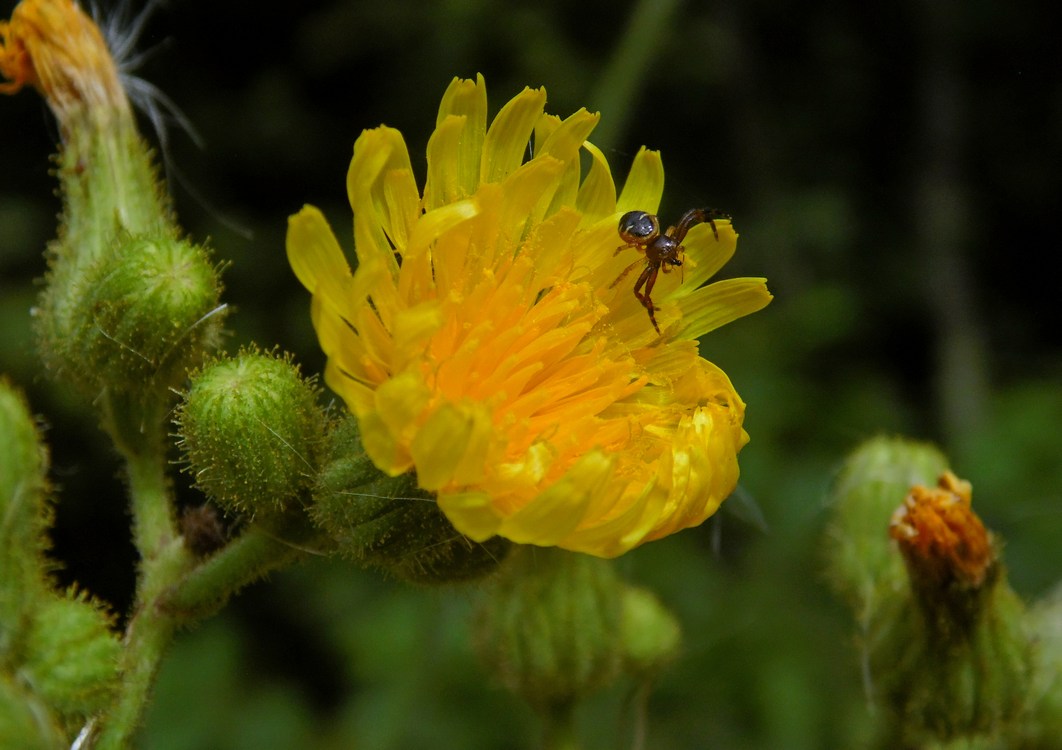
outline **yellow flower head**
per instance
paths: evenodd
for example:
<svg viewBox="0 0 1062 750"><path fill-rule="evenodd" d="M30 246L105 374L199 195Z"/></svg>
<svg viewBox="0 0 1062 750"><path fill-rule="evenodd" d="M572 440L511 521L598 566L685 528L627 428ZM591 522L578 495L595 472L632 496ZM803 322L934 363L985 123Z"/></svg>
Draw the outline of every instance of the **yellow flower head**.
<svg viewBox="0 0 1062 750"><path fill-rule="evenodd" d="M129 113L128 101L121 85L117 69L98 26L71 0L23 0L14 10L9 21L0 21L0 73L9 80L5 83L0 82L0 93L14 93L27 84L34 86L44 95L61 121L68 109L84 104L100 109L117 108L124 113Z"/></svg>
<svg viewBox="0 0 1062 750"><path fill-rule="evenodd" d="M327 360L325 379L359 419L364 447L378 468L394 476L415 469L420 487L436 493L440 507L458 530L479 541L497 534L519 543L561 547L608 557L706 520L734 488L738 477L737 453L749 438L742 428L744 405L721 369L698 356L696 338L770 302L764 279L734 279L700 287L735 251L736 236L729 221L717 221L718 241L707 224L693 227L683 243L687 251L685 273L661 274L653 294L662 335L657 334L628 282L609 288L632 259L633 249L617 255L619 215L630 210L657 211L664 175L658 153L640 150L618 200L606 159L587 139L599 116L581 110L564 120L544 113L545 90L526 89L505 105L488 127L485 84L481 78L452 81L443 98L427 151L427 184L421 196L401 133L386 126L363 132L356 142L347 180L357 261L353 274L323 214L309 205L290 219L287 242L290 264L312 297L312 318ZM581 150L589 154L590 169L582 176Z"/></svg>

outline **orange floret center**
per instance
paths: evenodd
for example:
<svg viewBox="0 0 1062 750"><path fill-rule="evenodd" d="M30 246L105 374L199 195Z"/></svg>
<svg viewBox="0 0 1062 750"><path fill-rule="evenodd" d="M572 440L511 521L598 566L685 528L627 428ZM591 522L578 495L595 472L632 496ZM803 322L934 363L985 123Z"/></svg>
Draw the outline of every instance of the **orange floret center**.
<svg viewBox="0 0 1062 750"><path fill-rule="evenodd" d="M970 484L948 471L941 475L935 488L915 486L892 516L889 532L891 537L897 541L909 565L917 567L921 573L941 583L955 581L974 587L982 586L994 559L991 536L972 509Z"/></svg>

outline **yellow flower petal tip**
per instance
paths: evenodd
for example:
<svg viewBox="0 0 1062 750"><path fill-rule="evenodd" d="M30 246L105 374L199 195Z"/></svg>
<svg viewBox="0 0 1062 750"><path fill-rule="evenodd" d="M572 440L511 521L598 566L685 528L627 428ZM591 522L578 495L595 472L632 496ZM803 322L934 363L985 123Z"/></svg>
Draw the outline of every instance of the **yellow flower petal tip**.
<svg viewBox="0 0 1062 750"><path fill-rule="evenodd" d="M415 469L420 486L437 494L440 507L459 531L479 541L498 534L520 543L553 546L609 557L704 521L734 489L738 478L737 453L748 439L742 425L745 405L722 370L699 356L695 337L766 305L771 298L762 279L736 279L700 286L732 256L737 239L728 219L694 226L685 242L689 273L660 273L652 292L659 335L629 282L614 283L635 253L617 253L619 214L629 210L655 211L662 195L663 169L659 153L644 149L637 155L619 198L604 154L586 141L598 118L582 110L564 120L545 114L545 91L525 88L487 124L485 81L455 79L445 93L429 144L426 187L419 191L401 133L386 127L365 131L356 143L346 185L354 216L356 270L351 272L323 216L309 206L290 220L287 251L297 277L313 296L313 322L327 359L326 380L359 419L364 446L377 466L392 475ZM584 149L591 159L584 175L580 158Z"/></svg>

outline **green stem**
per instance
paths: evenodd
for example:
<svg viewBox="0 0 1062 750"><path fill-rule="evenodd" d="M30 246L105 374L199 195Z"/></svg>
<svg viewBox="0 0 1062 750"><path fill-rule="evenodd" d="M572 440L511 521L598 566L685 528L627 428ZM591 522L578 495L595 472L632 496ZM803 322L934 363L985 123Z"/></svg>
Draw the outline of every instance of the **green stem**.
<svg viewBox="0 0 1062 750"><path fill-rule="evenodd" d="M181 539L177 538L158 551L156 556L142 563L138 602L126 631L120 667L121 676L121 691L114 706L103 715L97 718L96 733L92 747L98 750L121 750L129 747L142 719L162 658L179 623L178 619L156 605L158 597L193 564L193 559L185 548Z"/></svg>
<svg viewBox="0 0 1062 750"><path fill-rule="evenodd" d="M117 749L128 747L139 725L162 658L179 623L173 617L156 606L156 598L195 564L176 529L170 487L166 471L163 410L136 401L134 397L108 394L103 402L103 422L126 461L133 526L133 539L141 558L134 609L126 630L120 665L121 691L115 704L97 719L91 747Z"/></svg>
<svg viewBox="0 0 1062 750"><path fill-rule="evenodd" d="M122 691L114 707L97 720L91 747L97 750L117 750L130 746L142 719L162 658L176 630L212 613L236 590L302 555L301 549L279 541L261 529L253 528L211 557L198 562L185 547L181 537L173 538L141 565L141 582L134 613L127 628L121 665Z"/></svg>
<svg viewBox="0 0 1062 750"><path fill-rule="evenodd" d="M181 580L174 583L159 600L159 606L183 621L193 621L211 614L223 605L228 596L271 571L290 563L306 554L301 546L283 541L258 526L253 526L218 552L187 573Z"/></svg>
<svg viewBox="0 0 1062 750"><path fill-rule="evenodd" d="M141 557L135 606L126 630L120 666L121 691L114 705L97 718L87 746L101 750L119 750L130 747L141 722L164 654L177 629L216 611L232 592L300 555L300 549L276 540L263 530L253 528L208 559L197 559L187 548L177 530L165 455L164 410L154 403L144 403L110 395L104 402L104 425L126 460L133 524L133 538Z"/></svg>
<svg viewBox="0 0 1062 750"><path fill-rule="evenodd" d="M645 750L646 746L648 727L648 705L652 690L652 679L644 679L637 687L632 699L633 719L631 750Z"/></svg>
<svg viewBox="0 0 1062 750"><path fill-rule="evenodd" d="M163 454L152 451L147 454L127 456L127 467L133 522L133 534L134 542L145 564L157 556L178 537L168 479L165 473L165 459Z"/></svg>
<svg viewBox="0 0 1062 750"><path fill-rule="evenodd" d="M595 129L593 143L606 151L617 146L635 114L643 112L645 108L638 105L639 94L652 67L652 63L673 27L673 18L682 0L640 0L631 14L624 34L616 46L598 85L588 99L595 109L608 114Z"/></svg>

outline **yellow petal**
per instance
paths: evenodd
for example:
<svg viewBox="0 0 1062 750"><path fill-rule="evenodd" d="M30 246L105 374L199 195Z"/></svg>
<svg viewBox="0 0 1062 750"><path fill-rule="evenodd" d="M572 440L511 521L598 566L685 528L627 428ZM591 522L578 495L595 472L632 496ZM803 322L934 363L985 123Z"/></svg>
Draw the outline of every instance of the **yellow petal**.
<svg viewBox="0 0 1062 750"><path fill-rule="evenodd" d="M467 116L448 115L436 128L429 139L427 147L428 171L424 195L424 207L429 211L467 197L473 193L479 177L479 160L475 160L475 174L470 177L463 174L462 168L469 166L470 161L462 158L462 147L466 138Z"/></svg>
<svg viewBox="0 0 1062 750"><path fill-rule="evenodd" d="M394 238L399 232L406 233L406 227L399 229L396 225L402 222L412 223L408 210L411 203L419 206L419 200L406 147L400 132L389 127L380 127L362 133L355 144L353 157L347 175L347 189L349 201L355 215L355 245L360 264L374 258L384 264L392 275L398 276L398 263L394 256ZM407 175L390 178L392 191L402 195L401 204L393 209L388 203L387 185L390 174L395 172ZM416 197L411 199L410 190Z"/></svg>
<svg viewBox="0 0 1062 750"><path fill-rule="evenodd" d="M456 492L441 492L438 497L438 505L457 530L477 542L482 542L497 534L504 516L494 508L490 494L484 491L469 491Z"/></svg>
<svg viewBox="0 0 1062 750"><path fill-rule="evenodd" d="M435 131L429 140L428 151L428 172L424 203L427 210L473 195L479 182L487 113L486 85L480 74L475 82L456 78L451 83L444 95L439 110Z"/></svg>
<svg viewBox="0 0 1062 750"><path fill-rule="evenodd" d="M542 112L546 99L546 90L525 88L523 92L512 99L501 109L487 131L484 143L480 182L485 183L499 182L516 170L526 153L531 134Z"/></svg>
<svg viewBox="0 0 1062 750"><path fill-rule="evenodd" d="M589 171L580 188L575 207L583 216L583 224L589 224L606 216L610 216L616 212L616 196L615 185L606 159L600 149L586 141L582 146L592 155Z"/></svg>
<svg viewBox="0 0 1062 750"><path fill-rule="evenodd" d="M765 278L738 278L716 282L693 292L677 301L682 313L682 326L676 336L680 338L697 338L739 318L764 308L774 298L767 289Z"/></svg>
<svg viewBox="0 0 1062 750"><path fill-rule="evenodd" d="M654 214L658 212L659 206L663 191L664 175L662 163L659 152L642 147L635 157L616 206L617 213L638 210Z"/></svg>
<svg viewBox="0 0 1062 750"><path fill-rule="evenodd" d="M646 488L634 502L629 503L623 511L608 520L576 531L565 540L562 546L568 549L611 559L622 554L641 544L653 530L653 526L660 514L658 499L651 486Z"/></svg>
<svg viewBox="0 0 1062 750"><path fill-rule="evenodd" d="M484 404L465 401L459 404L445 404L435 411L419 429L411 444L411 452L417 468L418 484L425 489L437 491L449 485L467 485L479 482L483 478L493 430L490 413Z"/></svg>
<svg viewBox="0 0 1062 750"><path fill-rule="evenodd" d="M539 148L539 156L549 155L562 161L567 162L577 158L580 150L587 138L599 122L600 118L600 113L590 113L585 108L578 111L561 122L559 126L554 129Z"/></svg>
<svg viewBox="0 0 1062 750"><path fill-rule="evenodd" d="M540 493L524 506L504 519L499 529L499 533L517 543L555 546L567 537L584 521L586 510L591 504L596 493L604 491L613 469L613 461L603 453L595 450L586 454L558 481Z"/></svg>
<svg viewBox="0 0 1062 750"><path fill-rule="evenodd" d="M310 293L327 299L330 305L338 309L344 309L345 291L343 281L351 276L350 269L336 238L322 213L315 207L307 205L296 214L289 218L286 245L289 262L297 278Z"/></svg>

